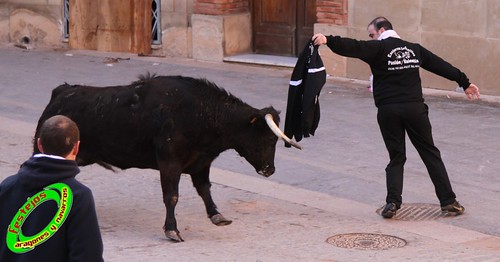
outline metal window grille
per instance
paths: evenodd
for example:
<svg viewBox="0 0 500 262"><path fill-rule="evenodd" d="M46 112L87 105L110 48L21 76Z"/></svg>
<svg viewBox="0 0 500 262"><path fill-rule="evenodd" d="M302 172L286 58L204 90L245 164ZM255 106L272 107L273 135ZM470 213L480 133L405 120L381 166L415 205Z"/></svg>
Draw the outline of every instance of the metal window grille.
<svg viewBox="0 0 500 262"><path fill-rule="evenodd" d="M63 13L64 18L63 25L63 37L65 40L69 39L69 0L64 0L63 9Z"/></svg>
<svg viewBox="0 0 500 262"><path fill-rule="evenodd" d="M152 44L161 44L161 40L160 19L160 4L161 0L152 0ZM64 0L63 11L64 20L63 25L63 36L65 40L69 39L69 0Z"/></svg>
<svg viewBox="0 0 500 262"><path fill-rule="evenodd" d="M152 44L161 44L161 33L160 14L160 0L152 0Z"/></svg>

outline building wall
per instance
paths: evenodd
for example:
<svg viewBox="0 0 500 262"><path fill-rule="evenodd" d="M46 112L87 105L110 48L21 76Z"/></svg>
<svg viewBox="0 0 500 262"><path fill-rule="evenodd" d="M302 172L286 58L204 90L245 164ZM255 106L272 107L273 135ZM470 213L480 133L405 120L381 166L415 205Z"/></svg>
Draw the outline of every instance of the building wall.
<svg viewBox="0 0 500 262"><path fill-rule="evenodd" d="M161 45L157 47L157 52L168 56L179 57L192 57L192 37L191 15L193 12L193 0L161 0L160 6L161 10L161 18L160 18L162 34L162 38Z"/></svg>
<svg viewBox="0 0 500 262"><path fill-rule="evenodd" d="M383 15L392 21L396 31L405 39L418 42L465 72L473 82L479 85L483 94L500 95L500 88L496 84L497 72L500 65L500 1L492 0L456 0L452 1L442 0L316 0L317 12L317 21L314 31L326 34L340 35L361 39L368 39L365 26L376 16ZM155 53L168 56L192 58L203 60L220 61L226 56L242 53L250 53L252 44L251 11L252 0L161 0L161 20L162 38L161 45L155 46ZM62 38L63 0L0 0L0 43L8 43L21 44L28 39L30 47L62 47L66 46ZM368 80L370 73L368 66L362 62L338 56L329 51L326 47L322 47L320 52L330 75L357 79ZM423 83L425 87L452 90L456 89L456 84L422 70Z"/></svg>
<svg viewBox="0 0 500 262"><path fill-rule="evenodd" d="M192 57L196 59L215 61L221 61L226 56L243 53L251 53L252 37L250 6L250 0L195 0L194 5L193 14L191 15L193 44L192 45L193 53Z"/></svg>
<svg viewBox="0 0 500 262"><path fill-rule="evenodd" d="M321 23L339 25L347 25L348 14L347 9L348 7L347 0L316 0L317 23Z"/></svg>
<svg viewBox="0 0 500 262"><path fill-rule="evenodd" d="M2 0L0 3L0 43L11 43L28 48L47 47L60 47L64 46L62 34L62 20L63 15L62 0Z"/></svg>
<svg viewBox="0 0 500 262"><path fill-rule="evenodd" d="M460 0L449 1L423 0L348 0L348 20L346 25L337 25L333 23L319 23L315 25L315 32L320 33L345 36L360 39L368 39L366 28L368 23L376 16L386 16L393 24L394 28L402 38L420 43L431 51L440 56L466 73L472 81L480 87L483 94L500 95L500 89L497 85L497 72L500 65L500 14L500 1L490 0L478 0L474 1ZM329 74L348 78L368 80L370 73L369 67L364 63L354 59L340 57L331 53L327 47L321 47L321 53ZM438 89L455 90L456 83L434 75L422 69L423 86Z"/></svg>
<svg viewBox="0 0 500 262"><path fill-rule="evenodd" d="M156 52L167 56L186 57L211 61L222 61L223 57L230 55L241 53L247 53L251 51L251 16L249 10L250 0L161 0L161 7L162 41L161 46L157 46Z"/></svg>
<svg viewBox="0 0 500 262"><path fill-rule="evenodd" d="M213 15L226 15L244 13L248 12L250 4L249 0L196 0L194 4L194 13L198 14Z"/></svg>

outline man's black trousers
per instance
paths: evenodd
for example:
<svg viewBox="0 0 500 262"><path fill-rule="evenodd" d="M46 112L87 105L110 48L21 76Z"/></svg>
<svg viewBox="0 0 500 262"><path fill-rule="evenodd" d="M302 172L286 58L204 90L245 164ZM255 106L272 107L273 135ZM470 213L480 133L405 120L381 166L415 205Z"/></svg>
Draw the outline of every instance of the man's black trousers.
<svg viewBox="0 0 500 262"><path fill-rule="evenodd" d="M414 102L412 103L397 103L379 106L378 109L377 120L387 149L390 157L390 161L386 168L387 203L396 203L399 209L402 202L403 178L404 165L406 161L405 138L405 132L419 154L425 165L435 188L435 192L442 206L454 203L456 197L452 189L445 166L441 158L440 151L434 144L432 136L432 130L428 115L428 106L422 102Z"/></svg>

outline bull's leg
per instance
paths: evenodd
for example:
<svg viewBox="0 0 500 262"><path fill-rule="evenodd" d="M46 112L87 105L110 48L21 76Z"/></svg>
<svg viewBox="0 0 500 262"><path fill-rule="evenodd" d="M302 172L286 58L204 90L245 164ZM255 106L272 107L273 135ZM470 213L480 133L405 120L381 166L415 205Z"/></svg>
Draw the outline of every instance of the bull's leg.
<svg viewBox="0 0 500 262"><path fill-rule="evenodd" d="M166 165L160 163L160 168L161 184L163 195L163 199L166 209L166 218L165 223L163 228L166 237L173 241L180 242L185 241L181 238L177 225L175 215L175 208L178 201L178 191L181 174L180 168Z"/></svg>
<svg viewBox="0 0 500 262"><path fill-rule="evenodd" d="M221 226L228 225L232 223L232 221L225 218L217 209L217 207L212 198L210 189L211 185L209 178L209 171L210 167L208 166L200 172L193 174L191 174L193 185L196 188L197 192L202 199L205 205L207 214L211 220L214 225Z"/></svg>

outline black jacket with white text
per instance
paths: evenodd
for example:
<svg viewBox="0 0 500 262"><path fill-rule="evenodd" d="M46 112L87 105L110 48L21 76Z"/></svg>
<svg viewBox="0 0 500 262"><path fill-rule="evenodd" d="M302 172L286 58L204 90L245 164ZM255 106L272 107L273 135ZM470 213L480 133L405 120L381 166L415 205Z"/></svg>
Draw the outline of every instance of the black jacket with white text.
<svg viewBox="0 0 500 262"><path fill-rule="evenodd" d="M421 81L419 70L421 68L458 83L464 90L469 87L470 83L466 75L461 71L444 60L423 47L419 44L406 41L398 38L392 37L381 40L374 40L364 41L336 36L327 36L327 45L334 52L340 55L354 58L358 58L370 65L373 76L373 93L376 106L393 103L418 102L423 102Z"/></svg>

